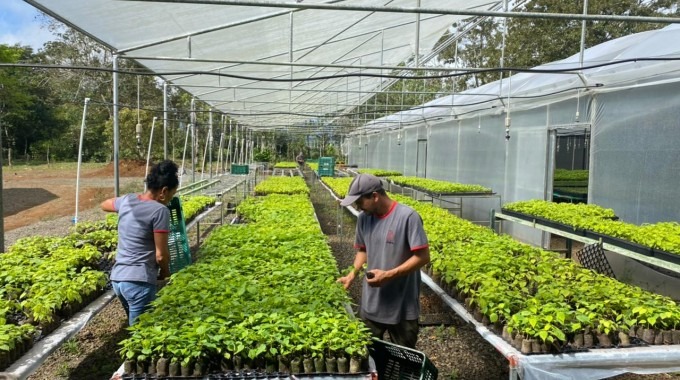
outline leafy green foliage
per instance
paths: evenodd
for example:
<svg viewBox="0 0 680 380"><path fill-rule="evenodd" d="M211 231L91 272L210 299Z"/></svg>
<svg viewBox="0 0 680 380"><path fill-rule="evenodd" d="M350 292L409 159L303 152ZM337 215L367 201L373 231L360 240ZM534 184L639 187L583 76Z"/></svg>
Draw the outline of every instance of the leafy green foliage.
<svg viewBox="0 0 680 380"><path fill-rule="evenodd" d="M379 169L367 168L362 168L364 169L360 169L356 170L360 173L365 174L370 174L374 175L378 177L388 177L401 176L402 172Z"/></svg>
<svg viewBox="0 0 680 380"><path fill-rule="evenodd" d="M338 273L333 259L306 195L291 195L274 194L263 197L250 198L241 203L237 210L248 223L244 225L224 226L214 231L199 251L199 262L173 275L171 283L162 290L151 311L141 316L137 324L131 327L131 336L121 343L121 355L126 358L167 357L186 363L194 361L213 363L238 356L247 360L270 360L280 355L290 358L304 355L367 356L366 347L370 340L366 327L347 313L344 306L349 302L347 294L336 281Z"/></svg>
<svg viewBox="0 0 680 380"><path fill-rule="evenodd" d="M491 193L491 189L475 184L462 184L417 177L401 176L389 177L388 180L400 186L405 186L430 193L439 194L468 193Z"/></svg>
<svg viewBox="0 0 680 380"><path fill-rule="evenodd" d="M456 290L466 298L469 306L476 307L494 323L505 324L509 330L554 346L564 345L574 334L588 329L605 333L620 331L628 332L630 327L673 328L680 325L680 307L670 298L654 294L577 266L573 261L561 258L555 254L513 240L507 236L498 236L490 229L478 226L449 214L446 210L396 194L390 194L391 198L415 208L421 216L430 242L431 269L446 282L455 285ZM596 207L578 209L602 218L613 216L613 211Z"/></svg>
<svg viewBox="0 0 680 380"><path fill-rule="evenodd" d="M192 220L195 216L201 212L207 207L213 206L216 202L215 197L208 196L192 195L182 195L180 197L182 208L182 213L186 221Z"/></svg>
<svg viewBox="0 0 680 380"><path fill-rule="evenodd" d="M309 194L309 190L303 178L299 177L270 177L256 185L254 190L256 195L281 194Z"/></svg>
<svg viewBox="0 0 680 380"><path fill-rule="evenodd" d="M574 170L560 169L556 169L554 173L554 181L558 182L559 181L587 181L589 177L589 170Z"/></svg>
<svg viewBox="0 0 680 380"><path fill-rule="evenodd" d="M343 198L346 196L348 190L351 183L352 179L351 177L337 177L339 178L331 177L321 177L322 182L329 186L329 187L338 197Z"/></svg>
<svg viewBox="0 0 680 380"><path fill-rule="evenodd" d="M281 162L277 162L274 166L275 168L290 169L294 169L298 167L298 165L296 162L286 161L279 161Z"/></svg>
<svg viewBox="0 0 680 380"><path fill-rule="evenodd" d="M539 217L560 223L574 228L587 230L633 242L650 248L659 249L669 253L680 254L680 224L676 222L662 222L654 224L644 224L640 226L613 219L615 215L613 210L600 207L596 205L556 203L540 200L531 200L506 204L503 209L517 212L531 216Z"/></svg>

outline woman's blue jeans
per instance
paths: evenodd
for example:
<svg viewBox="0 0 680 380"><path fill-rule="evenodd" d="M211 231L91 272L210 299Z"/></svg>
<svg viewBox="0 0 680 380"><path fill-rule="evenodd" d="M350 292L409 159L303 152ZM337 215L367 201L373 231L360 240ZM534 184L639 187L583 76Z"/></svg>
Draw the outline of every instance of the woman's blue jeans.
<svg viewBox="0 0 680 380"><path fill-rule="evenodd" d="M112 281L113 290L121 302L127 314L130 326L133 325L138 317L147 310L151 303L156 297L156 285L144 282L132 281Z"/></svg>

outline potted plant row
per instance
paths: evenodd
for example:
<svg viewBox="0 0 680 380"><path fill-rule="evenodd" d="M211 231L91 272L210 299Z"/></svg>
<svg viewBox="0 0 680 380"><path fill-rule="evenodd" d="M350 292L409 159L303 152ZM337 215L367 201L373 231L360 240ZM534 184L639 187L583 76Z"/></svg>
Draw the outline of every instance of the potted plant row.
<svg viewBox="0 0 680 380"><path fill-rule="evenodd" d="M159 376L199 376L207 374L228 372L238 377L254 373L337 373L362 371L366 369L368 332L364 325L346 312L348 295L336 281L337 268L306 195L272 195L250 198L240 204L236 210L246 223L216 229L198 251L198 262L173 275L170 283L162 289L151 311L142 315L137 323L130 328L131 336L121 343L121 354L126 362L126 373L153 373ZM351 369L346 366L352 361L357 367Z"/></svg>
<svg viewBox="0 0 680 380"><path fill-rule="evenodd" d="M431 263L426 270L452 296L468 307L475 317L524 353L564 352L602 347L627 347L637 344L679 344L680 307L672 300L617 281L580 267L572 261L560 258L557 254L526 245L503 235L496 235L491 229L479 226L456 217L437 207L394 194L394 198L417 209L422 218L430 241Z"/></svg>
<svg viewBox="0 0 680 380"><path fill-rule="evenodd" d="M361 168L363 169L358 169L357 172L363 174L371 174L377 177L391 177L402 176L402 173L397 171L379 169L371 168Z"/></svg>
<svg viewBox="0 0 680 380"><path fill-rule="evenodd" d="M0 331L0 370L4 369L31 347L34 340L45 337L60 325L61 321L67 319L100 296L107 286L109 272L114 260L117 246L117 215L111 214L99 221L78 223L66 237L32 237L19 240L0 256ZM187 213L191 213L191 208L200 210L215 200L210 197L187 196L182 208Z"/></svg>
<svg viewBox="0 0 680 380"><path fill-rule="evenodd" d="M618 220L613 210L594 205L555 203L539 200L531 200L510 203L503 206L503 213L517 215L525 219L539 218L546 223L556 223L569 230L571 229L581 231L582 235L649 256L656 256L669 261L680 264L680 225L676 222L663 222L652 224L644 224L640 226Z"/></svg>
<svg viewBox="0 0 680 380"><path fill-rule="evenodd" d="M492 193L491 189L485 187L480 185L472 184L463 184L425 178L404 176L399 176L395 177L390 177L386 179L399 186L408 187L430 194L437 195L461 195L484 194L488 194Z"/></svg>
<svg viewBox="0 0 680 380"><path fill-rule="evenodd" d="M180 196L182 211L185 221L185 223L188 223L207 208L215 205L216 201L215 197L195 195L189 196L184 195Z"/></svg>
<svg viewBox="0 0 680 380"><path fill-rule="evenodd" d="M264 195L276 193L279 194L302 194L309 195L309 189L304 181L303 177L270 177L256 185L254 190L256 195Z"/></svg>

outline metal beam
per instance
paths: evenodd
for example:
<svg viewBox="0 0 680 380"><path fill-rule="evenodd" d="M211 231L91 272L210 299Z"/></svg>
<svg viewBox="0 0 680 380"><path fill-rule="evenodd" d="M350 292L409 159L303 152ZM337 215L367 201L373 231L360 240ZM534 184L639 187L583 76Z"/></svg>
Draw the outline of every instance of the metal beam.
<svg viewBox="0 0 680 380"><path fill-rule="evenodd" d="M487 16L501 18L532 18L593 21L615 21L661 23L680 23L680 18L674 17L631 16L619 15L593 15L532 12L506 12L443 8L398 7L380 6L342 5L301 3L248 0L120 0L124 1L147 2L163 3L216 5L231 6L247 6L294 9L309 9L343 11L363 11L368 12L391 13L435 14L446 15L475 16Z"/></svg>

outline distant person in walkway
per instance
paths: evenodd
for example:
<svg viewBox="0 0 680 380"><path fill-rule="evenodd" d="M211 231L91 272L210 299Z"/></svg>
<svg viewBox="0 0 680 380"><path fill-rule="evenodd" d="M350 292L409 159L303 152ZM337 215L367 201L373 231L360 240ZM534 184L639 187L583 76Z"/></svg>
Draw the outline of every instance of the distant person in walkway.
<svg viewBox="0 0 680 380"><path fill-rule="evenodd" d="M379 178L369 174L359 174L351 183L347 195L341 202L342 207L354 204L357 209L364 212L359 214L354 245L357 251L353 266L353 271L337 280L347 289L366 263L366 273L362 288L360 315L375 337L383 339L385 331L389 332L391 341L399 345L415 348L419 330L418 321L420 312L419 295L421 278L419 269L430 261L428 240L424 230L422 220L418 213L410 207L398 203L388 197Z"/></svg>
<svg viewBox="0 0 680 380"><path fill-rule="evenodd" d="M304 156L302 152L300 152L296 157L296 161L299 166L300 170L303 170L305 162Z"/></svg>
<svg viewBox="0 0 680 380"><path fill-rule="evenodd" d="M166 205L171 201L179 185L177 165L168 159L153 166L146 178L147 190L142 194L130 194L105 200L101 205L104 211L118 213L118 248L115 262L110 275L114 292L120 300L128 316L129 325L133 325L140 314L144 312L156 297L157 281L165 279L170 276L169 263L168 235L170 230L170 211Z"/></svg>

